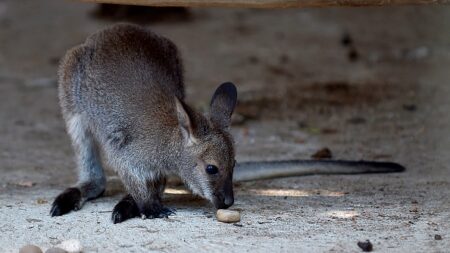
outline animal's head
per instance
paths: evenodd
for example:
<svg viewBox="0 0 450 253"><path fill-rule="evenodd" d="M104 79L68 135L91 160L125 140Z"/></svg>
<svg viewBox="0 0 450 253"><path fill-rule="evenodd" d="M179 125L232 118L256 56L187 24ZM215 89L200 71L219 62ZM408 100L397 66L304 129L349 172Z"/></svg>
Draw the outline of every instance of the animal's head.
<svg viewBox="0 0 450 253"><path fill-rule="evenodd" d="M176 102L176 109L183 140L183 164L180 170L180 176L191 190L195 193L211 201L216 208L229 208L234 202L233 187L232 182L233 170L235 163L235 155L233 141L232 137L228 131L231 121L231 116L237 101L237 94L236 87L231 83L225 83L218 87L213 96L211 101L209 114L204 116L195 112L178 99Z"/></svg>

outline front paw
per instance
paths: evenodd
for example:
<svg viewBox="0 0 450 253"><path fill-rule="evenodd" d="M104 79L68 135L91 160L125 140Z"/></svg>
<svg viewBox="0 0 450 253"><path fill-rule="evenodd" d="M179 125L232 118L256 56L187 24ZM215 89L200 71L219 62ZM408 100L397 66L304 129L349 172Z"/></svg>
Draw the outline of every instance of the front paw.
<svg viewBox="0 0 450 253"><path fill-rule="evenodd" d="M81 193L79 189L77 188L67 188L66 190L57 196L52 205L52 207L50 211L50 214L52 217L56 216L60 216L65 214L73 210L79 210L81 206Z"/></svg>
<svg viewBox="0 0 450 253"><path fill-rule="evenodd" d="M123 222L124 221L132 218L139 217L140 212L133 198L129 195L127 195L127 196L117 203L113 210L112 216L112 220L114 224Z"/></svg>
<svg viewBox="0 0 450 253"><path fill-rule="evenodd" d="M175 210L173 209L167 208L159 204L155 204L157 205L152 205L143 210L143 212L141 212L141 218L144 219L167 218L168 218L168 216L175 214Z"/></svg>

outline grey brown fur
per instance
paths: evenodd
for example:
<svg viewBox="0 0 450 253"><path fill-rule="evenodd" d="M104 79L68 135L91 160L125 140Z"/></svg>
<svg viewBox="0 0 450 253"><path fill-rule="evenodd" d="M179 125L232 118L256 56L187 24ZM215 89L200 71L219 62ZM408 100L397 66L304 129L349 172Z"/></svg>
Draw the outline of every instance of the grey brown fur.
<svg viewBox="0 0 450 253"><path fill-rule="evenodd" d="M120 222L132 216L140 216L152 218L166 216L172 212L161 205L161 198L165 185L165 177L169 174L177 174L193 192L210 200L218 208L225 208L233 204L232 175L234 163L234 151L232 137L227 131L231 115L236 103L236 90L233 84L225 83L217 89L211 102L210 116L201 115L184 103L184 88L181 62L175 45L168 40L155 34L148 30L134 25L120 24L101 31L89 37L85 43L68 51L60 66L59 73L59 96L63 114L77 157L79 180L77 184L56 198L51 211L51 215L61 215L71 210L80 208L85 201L100 196L104 190L106 182L103 169L107 164L117 172L130 196L126 196L116 207L113 213L113 222ZM217 166L220 172L212 176L205 172L205 167L211 164Z"/></svg>

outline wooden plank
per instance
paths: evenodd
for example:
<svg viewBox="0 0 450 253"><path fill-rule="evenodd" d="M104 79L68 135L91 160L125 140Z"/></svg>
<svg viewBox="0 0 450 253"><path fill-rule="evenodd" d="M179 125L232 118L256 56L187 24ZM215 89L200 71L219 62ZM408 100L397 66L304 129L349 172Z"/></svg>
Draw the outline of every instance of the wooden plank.
<svg viewBox="0 0 450 253"><path fill-rule="evenodd" d="M180 7L233 7L256 8L292 8L315 7L351 6L377 6L400 5L438 4L446 4L450 3L450 0L80 0L86 2L108 3L117 4L139 5L148 6L162 6L169 7L167 6Z"/></svg>

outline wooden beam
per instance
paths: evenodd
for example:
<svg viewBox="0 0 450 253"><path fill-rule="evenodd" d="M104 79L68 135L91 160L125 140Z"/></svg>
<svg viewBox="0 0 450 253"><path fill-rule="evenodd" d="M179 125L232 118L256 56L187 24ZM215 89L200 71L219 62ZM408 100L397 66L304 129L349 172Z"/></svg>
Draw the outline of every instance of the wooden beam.
<svg viewBox="0 0 450 253"><path fill-rule="evenodd" d="M90 2L133 5L175 7L232 7L255 8L292 8L315 7L351 6L378 6L401 5L435 4L446 4L450 3L450 0L80 0L86 2Z"/></svg>

